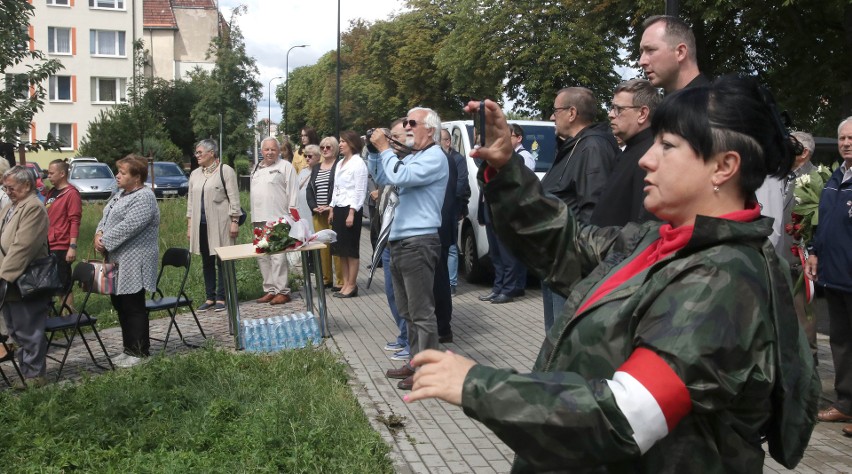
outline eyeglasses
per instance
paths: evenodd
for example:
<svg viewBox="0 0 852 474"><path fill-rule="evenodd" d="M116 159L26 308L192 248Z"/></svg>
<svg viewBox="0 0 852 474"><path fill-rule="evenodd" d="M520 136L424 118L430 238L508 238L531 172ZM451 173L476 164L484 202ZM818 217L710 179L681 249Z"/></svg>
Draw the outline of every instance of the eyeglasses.
<svg viewBox="0 0 852 474"><path fill-rule="evenodd" d="M630 109L641 108L641 106L620 106L615 104L611 104L608 111L612 112L615 117L616 117L620 116L623 111L627 109Z"/></svg>
<svg viewBox="0 0 852 474"><path fill-rule="evenodd" d="M194 154L194 156L200 156L209 151L211 150L206 150L208 151L196 151Z"/></svg>
<svg viewBox="0 0 852 474"><path fill-rule="evenodd" d="M416 127L418 123L416 120L412 119L403 119L402 123L403 127L410 126L408 127L414 128Z"/></svg>
<svg viewBox="0 0 852 474"><path fill-rule="evenodd" d="M574 108L574 106L566 106L562 107L555 107L554 110L553 115L557 115L558 113L559 112L563 110L568 110L572 108Z"/></svg>
<svg viewBox="0 0 852 474"><path fill-rule="evenodd" d="M305 154L305 157L309 159L312 159L315 155L311 153L307 153L309 154Z"/></svg>
<svg viewBox="0 0 852 474"><path fill-rule="evenodd" d="M323 146L320 146L320 149L323 150L331 150L333 146L327 145Z"/></svg>

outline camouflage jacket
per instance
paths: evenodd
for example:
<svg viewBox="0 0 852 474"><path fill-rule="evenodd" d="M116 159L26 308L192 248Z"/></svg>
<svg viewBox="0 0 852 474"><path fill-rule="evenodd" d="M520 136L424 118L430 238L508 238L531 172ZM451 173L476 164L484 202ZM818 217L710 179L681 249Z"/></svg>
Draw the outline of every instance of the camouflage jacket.
<svg viewBox="0 0 852 474"><path fill-rule="evenodd" d="M569 295L565 308L544 342L532 374L520 374L512 370L474 366L464 382L462 405L467 415L484 423L518 454L513 472L762 472L765 454L760 444L766 440L772 456L790 468L800 460L814 425L819 386L807 345L793 311L788 272L780 270L775 252L766 237L772 230L767 219L744 223L698 216L692 237L685 247L634 276L577 315L577 310L602 282L658 238L659 223L631 224L621 229L580 226L560 200L543 195L537 179L514 160L484 185L500 239L543 281ZM689 412L661 438L640 449L630 422L618 403L608 380L638 348L653 351L687 387ZM590 275L568 289L580 273Z"/></svg>

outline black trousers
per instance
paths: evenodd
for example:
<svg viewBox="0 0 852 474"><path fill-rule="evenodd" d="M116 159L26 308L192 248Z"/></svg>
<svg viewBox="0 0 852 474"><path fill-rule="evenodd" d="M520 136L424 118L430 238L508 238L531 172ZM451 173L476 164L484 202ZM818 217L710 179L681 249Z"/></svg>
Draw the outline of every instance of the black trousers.
<svg viewBox="0 0 852 474"><path fill-rule="evenodd" d="M452 313L453 309L449 278L448 265L449 247L442 246L435 272L433 287L433 291L435 303L435 313L437 321L438 336L447 336L452 333L451 326Z"/></svg>
<svg viewBox="0 0 852 474"><path fill-rule="evenodd" d="M150 344L149 333L149 321L145 306L145 289L136 293L119 295L111 295L111 301L117 312L122 334L124 353L138 357L144 357L149 355Z"/></svg>
<svg viewBox="0 0 852 474"><path fill-rule="evenodd" d="M830 339L830 344L835 371L835 389L837 393L837 401L833 406L844 414L852 415L852 293L826 288L825 293L830 323L829 335Z"/></svg>

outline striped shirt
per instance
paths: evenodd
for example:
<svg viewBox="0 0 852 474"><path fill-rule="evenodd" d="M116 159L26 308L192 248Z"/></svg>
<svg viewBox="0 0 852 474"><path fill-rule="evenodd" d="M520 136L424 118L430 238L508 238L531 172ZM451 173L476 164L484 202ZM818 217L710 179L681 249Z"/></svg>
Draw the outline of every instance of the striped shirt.
<svg viewBox="0 0 852 474"><path fill-rule="evenodd" d="M327 170L319 169L315 183L316 187L316 202L317 206L327 206L330 199L329 181L331 169Z"/></svg>

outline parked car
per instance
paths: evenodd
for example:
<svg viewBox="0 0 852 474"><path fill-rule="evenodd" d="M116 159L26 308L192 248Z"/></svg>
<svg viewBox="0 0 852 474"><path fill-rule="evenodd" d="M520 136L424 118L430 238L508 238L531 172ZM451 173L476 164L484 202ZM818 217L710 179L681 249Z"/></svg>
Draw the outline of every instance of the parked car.
<svg viewBox="0 0 852 474"><path fill-rule="evenodd" d="M187 196L189 181L183 169L175 163L171 162L155 162L149 163L148 176L145 186L151 188L153 179L153 190L157 198L161 198L181 196Z"/></svg>
<svg viewBox="0 0 852 474"><path fill-rule="evenodd" d="M477 180L478 165L469 156L473 141L473 120L443 122L441 126L450 132L453 148L467 158L471 196L468 207L468 214L459 225L459 247L460 271L469 282L478 282L487 280L493 273L488 253L489 248L484 227L478 223L477 218L479 203L479 188ZM511 120L508 122L519 124L524 130L523 146L532 154L536 161L535 173L541 178L549 169L555 156L556 143L554 122L537 121Z"/></svg>
<svg viewBox="0 0 852 474"><path fill-rule="evenodd" d="M75 161L71 166L70 170L69 183L75 187L80 193L82 199L92 200L107 199L111 197L117 189L117 185L115 177L110 167L104 163L88 161Z"/></svg>
<svg viewBox="0 0 852 474"><path fill-rule="evenodd" d="M44 190L44 184L43 179L46 178L46 172L41 169L37 162L26 162L25 166L35 171L37 192L40 193Z"/></svg>

